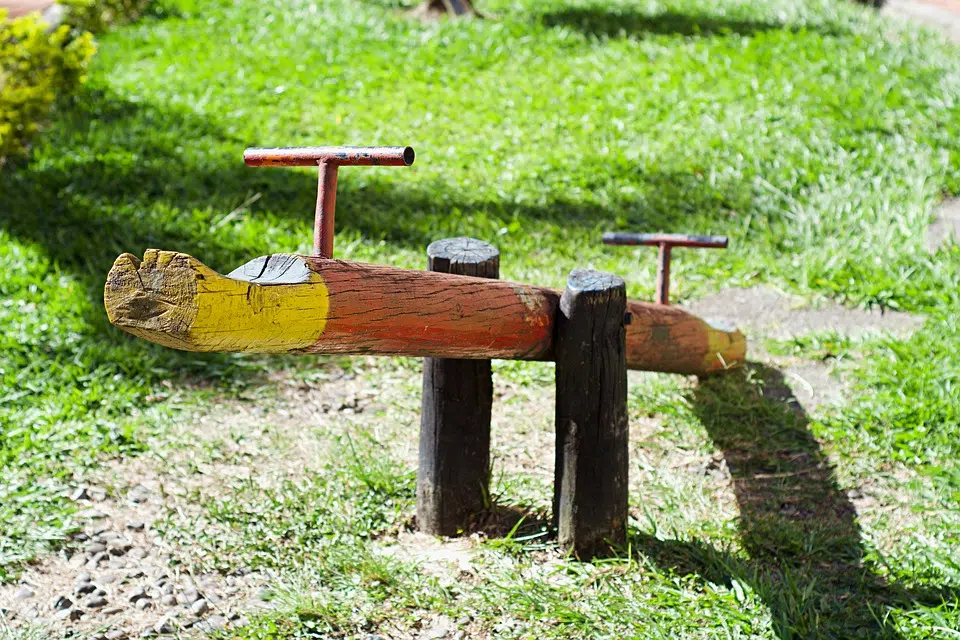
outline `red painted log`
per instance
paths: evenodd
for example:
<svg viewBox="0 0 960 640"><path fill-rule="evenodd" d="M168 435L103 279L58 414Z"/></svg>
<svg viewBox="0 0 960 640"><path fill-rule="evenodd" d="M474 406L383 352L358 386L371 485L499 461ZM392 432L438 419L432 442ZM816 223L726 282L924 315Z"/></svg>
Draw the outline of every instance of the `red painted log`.
<svg viewBox="0 0 960 640"><path fill-rule="evenodd" d="M142 262L128 253L119 257L110 271L105 288L105 305L111 322L130 333L167 346L190 351L371 354L455 358L553 360L554 322L561 292L551 289L494 280L304 256L278 255L257 258L224 277L186 254L148 249ZM747 343L736 329L713 326L678 308L628 301L631 318L626 330L628 368L702 375L743 363Z"/></svg>

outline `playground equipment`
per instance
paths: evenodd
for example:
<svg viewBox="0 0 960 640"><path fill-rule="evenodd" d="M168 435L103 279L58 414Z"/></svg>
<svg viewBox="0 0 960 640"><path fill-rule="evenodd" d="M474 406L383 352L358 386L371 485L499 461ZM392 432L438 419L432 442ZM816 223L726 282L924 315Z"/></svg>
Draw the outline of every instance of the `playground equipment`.
<svg viewBox="0 0 960 640"><path fill-rule="evenodd" d="M452 358L497 358L527 360L555 360L556 315L563 291L510 282L308 256L280 254L256 258L224 277L187 254L149 249L142 261L129 253L118 257L108 275L105 290L105 304L111 323L139 337L179 350L259 353L362 354ZM626 364L628 368L703 376L742 362L746 343L741 333L714 326L679 308L635 301L626 302Z"/></svg>
<svg viewBox="0 0 960 640"><path fill-rule="evenodd" d="M321 147L265 149L255 148L244 150L244 160L247 166L318 166L318 194L315 215L314 242L314 255L326 258L333 258L334 227L338 172L339 166L411 166L415 159L415 152L411 147Z"/></svg>
<svg viewBox="0 0 960 640"><path fill-rule="evenodd" d="M281 254L256 258L224 277L187 254L149 249L141 260L128 253L117 258L107 278L103 300L111 323L132 334L166 346L189 351L320 354L369 354L425 357L418 488L418 527L434 534L455 535L485 504L489 479L489 438L492 391L490 358L557 361L557 461L554 509L561 545L587 557L625 538L627 449L626 368L705 376L743 363L746 347L744 336L734 329L714 326L676 307L626 300L624 281L614 275L593 271L573 270L564 291L498 280L499 252L488 244L468 238L443 239L428 246L429 272L332 259L333 223L338 165L410 165L415 157L410 147L374 148L319 147L307 149L247 150L244 160L254 166L318 165L320 173L315 231L316 257Z"/></svg>
<svg viewBox="0 0 960 640"><path fill-rule="evenodd" d="M612 232L606 232L602 237L604 244L613 245L636 245L655 246L659 248L656 294L657 302L663 305L669 305L670 266L672 247L707 248L727 248L728 240L726 236L698 236L678 234L659 234Z"/></svg>

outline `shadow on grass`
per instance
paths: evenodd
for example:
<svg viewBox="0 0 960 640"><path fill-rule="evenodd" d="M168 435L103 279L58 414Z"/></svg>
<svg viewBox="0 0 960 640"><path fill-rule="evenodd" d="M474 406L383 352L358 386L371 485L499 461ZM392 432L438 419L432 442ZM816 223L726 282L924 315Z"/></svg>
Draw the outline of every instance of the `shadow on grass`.
<svg viewBox="0 0 960 640"><path fill-rule="evenodd" d="M225 273L259 255L297 249L289 242L302 234L301 248L309 245L316 192L316 178L311 172L286 168L248 168L242 162L242 152L247 143L205 119L183 110L123 100L100 91L87 91L63 107L57 126L48 133L48 144L58 152L45 151L24 167L0 173L0 189L5 201L0 210L0 227L21 240L42 245L59 267L85 283L95 307L101 304L104 279L115 258L123 252L141 254L148 247L186 252ZM610 179L639 183L646 195L601 206L554 196L546 203L515 202L480 194L471 199L443 184L405 183L396 176L340 180L338 199L337 232L352 230L367 239L421 250L438 237L469 232L477 217L519 222L523 229L536 230L548 222L557 229L592 228L616 221L637 228L699 232L683 221L693 212L728 219L731 208L747 206L749 195L746 185L711 186L691 175L647 172L632 166L607 167ZM89 323L96 328L106 326L101 313ZM584 162L584 175L593 175L593 164ZM323 142L292 139L291 144Z"/></svg>
<svg viewBox="0 0 960 640"><path fill-rule="evenodd" d="M279 247L270 240L286 240L302 227L304 244L310 241L316 194L316 176L308 171L289 168L248 168L241 159L247 140L238 140L203 118L181 111L118 99L97 91L77 97L62 113L60 125L49 135L60 156L44 157L17 170L0 173L0 190L6 201L0 212L0 225L18 238L45 246L54 260L73 273L102 282L115 257L123 252L141 253L146 248L166 248L190 253L214 268L230 270L256 256L293 247ZM560 201L541 206L461 199L439 185L395 188L390 180L357 182L341 178L337 206L338 231L355 230L367 238L409 247L425 247L436 238L431 223L459 210L463 219L480 210L511 214L525 220L546 219L577 225L607 217L608 212L577 203ZM247 221L281 224L287 237L259 233L237 234L235 226L221 224L228 212L240 210L253 199Z"/></svg>
<svg viewBox="0 0 960 640"><path fill-rule="evenodd" d="M662 541L648 534L633 532L632 545L661 566L685 574L696 574L714 583L731 585L733 580L749 585L770 609L774 628L779 638L820 637L831 638L900 637L886 617L889 608L906 607L916 603L934 606L960 598L960 589L910 589L884 579L865 555L855 509L836 481L833 467L808 429L808 418L776 369L755 364L742 371L703 381L693 395L695 409L714 443L722 450L731 475L740 513L739 525L742 547L749 559L694 541Z"/></svg>
<svg viewBox="0 0 960 640"><path fill-rule="evenodd" d="M543 14L541 18L542 23L550 28L565 27L575 29L587 35L603 37L694 36L735 35L750 36L761 32L783 30L796 31L802 27L771 20L759 20L741 19L716 14L679 12L670 10L653 13L647 13L631 8L613 8L598 6L569 8ZM844 32L831 25L803 26L827 35L840 35Z"/></svg>

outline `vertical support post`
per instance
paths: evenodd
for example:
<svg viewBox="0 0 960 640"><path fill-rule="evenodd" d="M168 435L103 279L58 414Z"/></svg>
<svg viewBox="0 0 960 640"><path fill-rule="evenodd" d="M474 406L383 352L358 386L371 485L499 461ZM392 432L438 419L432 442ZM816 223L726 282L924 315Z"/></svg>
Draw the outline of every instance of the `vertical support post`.
<svg viewBox="0 0 960 640"><path fill-rule="evenodd" d="M417 522L420 530L435 535L455 535L467 526L471 517L487 507L490 469L490 428L493 391L490 360L466 360L435 358L424 358L422 406L417 487ZM428 269L432 271L496 279L499 275L499 251L491 245L472 238L452 238L434 242L428 246Z"/></svg>
<svg viewBox="0 0 960 640"><path fill-rule="evenodd" d="M625 543L628 500L628 431L625 326L626 296L624 280L614 275L596 271L574 270L570 275L558 309L556 328L556 452L554 514L561 548L586 559L609 550L610 546Z"/></svg>
<svg viewBox="0 0 960 640"><path fill-rule="evenodd" d="M658 303L664 305L669 305L670 272L671 250L672 248L670 244L662 241L659 245L658 268L657 272L656 297Z"/></svg>
<svg viewBox="0 0 960 640"><path fill-rule="evenodd" d="M318 194L315 215L314 242L314 251L315 255L326 258L333 258L333 253L335 226L335 213L338 173L338 165L329 161L320 161L318 175Z"/></svg>

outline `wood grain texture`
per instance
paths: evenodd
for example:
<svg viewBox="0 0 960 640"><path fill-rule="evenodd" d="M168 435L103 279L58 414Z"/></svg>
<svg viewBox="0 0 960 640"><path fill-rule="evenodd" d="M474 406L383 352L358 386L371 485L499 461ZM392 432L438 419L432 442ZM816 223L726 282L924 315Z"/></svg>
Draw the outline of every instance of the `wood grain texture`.
<svg viewBox="0 0 960 640"><path fill-rule="evenodd" d="M314 257L278 255L259 258L232 273L247 274L245 280L220 275L184 253L148 250L142 263L129 253L119 257L107 277L104 300L111 322L132 334L167 346L190 351L374 354L454 358L553 360L554 317L561 294L557 290L500 281ZM746 340L737 329L712 326L680 308L629 301L630 323L626 328L627 360L629 368L685 374L704 375L744 363ZM300 282L278 283L276 273L296 268L303 274Z"/></svg>
<svg viewBox="0 0 960 640"><path fill-rule="evenodd" d="M112 323L133 334L169 347L192 351L282 353L316 341L323 333L328 315L328 295L322 279L288 255L259 259L265 264L279 265L281 269L299 269L302 281L284 286L263 286L220 275L191 257L181 253L148 250L142 262L130 254L120 255L110 272L105 287L105 299L109 319Z"/></svg>
<svg viewBox="0 0 960 640"><path fill-rule="evenodd" d="M425 358L423 368L422 404L417 487L417 527L426 534L451 536L467 529L471 521L487 507L490 465L490 437L493 394L491 363L488 359ZM451 238L432 243L427 250L429 271L495 279L499 277L499 252L492 245L470 238Z"/></svg>
<svg viewBox="0 0 960 640"><path fill-rule="evenodd" d="M556 447L554 516L560 547L583 559L589 559L625 542L628 492L628 434L625 313L626 307L625 283L619 277L603 272L578 270L571 273L560 303L556 331Z"/></svg>

